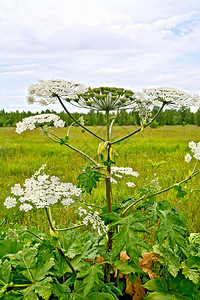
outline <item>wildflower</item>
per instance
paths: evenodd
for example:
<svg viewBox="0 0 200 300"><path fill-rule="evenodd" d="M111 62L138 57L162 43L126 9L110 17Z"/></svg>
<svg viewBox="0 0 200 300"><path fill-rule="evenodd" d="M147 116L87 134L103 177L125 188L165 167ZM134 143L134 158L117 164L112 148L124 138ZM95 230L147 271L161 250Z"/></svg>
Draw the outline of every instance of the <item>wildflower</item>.
<svg viewBox="0 0 200 300"><path fill-rule="evenodd" d="M128 175L137 177L140 175L137 172L133 171L133 169L129 167L114 167L116 166L112 167L111 172L111 174L115 174L116 177L118 173L123 174L128 176L130 176Z"/></svg>
<svg viewBox="0 0 200 300"><path fill-rule="evenodd" d="M35 101L36 102L42 105L54 104L56 101L58 96L59 97L63 97L69 99L75 99L77 98L77 94L86 92L86 87L82 84L78 84L74 82L67 81L61 80L47 80L49 81L42 80L38 80L40 81L36 84L31 85L28 90L27 102L32 105Z"/></svg>
<svg viewBox="0 0 200 300"><path fill-rule="evenodd" d="M193 152L193 156L195 159L200 160L200 142L196 144L196 143L192 141L190 142L189 143L189 149L190 147L192 154ZM186 154L185 157L185 161L187 162L191 162L189 161L193 158L192 157L190 154Z"/></svg>
<svg viewBox="0 0 200 300"><path fill-rule="evenodd" d="M193 95L191 95L183 91L174 88L165 87L161 87L157 88L143 89L143 98L146 99L146 98L150 99L155 106L161 106L163 103L168 105L177 107L184 106L199 106L199 97L197 94Z"/></svg>
<svg viewBox="0 0 200 300"><path fill-rule="evenodd" d="M10 209L9 208L15 207L17 203L16 198L12 197L7 197L4 203L5 207L6 205L6 208Z"/></svg>
<svg viewBox="0 0 200 300"><path fill-rule="evenodd" d="M133 182L128 182L126 183L128 187L135 187L135 183Z"/></svg>
<svg viewBox="0 0 200 300"><path fill-rule="evenodd" d="M87 227L89 223L91 224L94 230L97 230L98 234L101 235L103 234L101 233L107 233L108 229L109 229L108 226L106 226L103 220L102 221L99 215L99 212L95 211L95 213L89 205L88 210L84 209L81 207L78 208L78 213L80 217L84 217L82 221Z"/></svg>
<svg viewBox="0 0 200 300"><path fill-rule="evenodd" d="M192 158L190 154L186 154L185 156L185 160L187 163L191 161Z"/></svg>
<svg viewBox="0 0 200 300"><path fill-rule="evenodd" d="M20 134L24 131L28 130L33 130L37 127L42 125L42 126L46 125L45 123L50 124L48 123L53 122L53 125L56 127L63 127L65 126L65 122L62 120L61 120L59 116L54 114L41 114L39 115L31 116L23 119L22 121L17 123L16 126L16 131L19 135Z"/></svg>
<svg viewBox="0 0 200 300"><path fill-rule="evenodd" d="M117 181L112 177L111 176L110 181L111 183L116 184L117 184Z"/></svg>
<svg viewBox="0 0 200 300"><path fill-rule="evenodd" d="M30 210L34 207L38 209L41 208L45 208L57 203L61 202L63 206L68 206L76 200L80 196L82 191L71 183L65 183L61 182L59 178L54 176L50 177L50 176L44 173L45 164L30 178L26 179L23 185L17 184L11 188L11 193L16 197L6 197L4 204L8 209L17 206L19 203L19 209L26 212Z"/></svg>

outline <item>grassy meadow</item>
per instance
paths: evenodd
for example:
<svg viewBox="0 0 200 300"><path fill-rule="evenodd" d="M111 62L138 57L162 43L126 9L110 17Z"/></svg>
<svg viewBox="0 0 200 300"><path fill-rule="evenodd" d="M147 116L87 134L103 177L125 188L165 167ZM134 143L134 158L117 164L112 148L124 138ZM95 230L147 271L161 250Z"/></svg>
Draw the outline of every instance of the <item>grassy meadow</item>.
<svg viewBox="0 0 200 300"><path fill-rule="evenodd" d="M10 187L17 183L22 183L44 164L47 164L47 169L51 175L59 176L62 181L76 183L78 174L82 172L82 167L86 166L90 162L80 155L66 147L55 143L42 135L40 130L30 131L25 132L20 135L15 132L15 128L10 127L6 128L0 128L0 220L5 219L4 224L13 224L17 223L28 226L35 225L41 229L46 226L46 219L43 210L35 210L28 213L21 212L14 209L6 209L3 204L6 197L10 195ZM115 149L118 155L116 162L116 166L121 167L131 167L139 173L139 177L120 180L118 184L112 186L113 202L118 202L132 195L136 192L138 186L141 187L147 184L157 176L159 179L159 185L164 188L176 182L183 180L188 174L189 170L193 168L193 162L187 163L184 160L185 154L189 152L188 141L200 142L200 127L189 125L186 126L169 126L159 127L155 129L149 128L120 143L115 145ZM172 206L175 206L188 225L191 232L195 232L200 231L200 191L196 190L200 188L200 176L198 176L185 186L188 193L185 198L176 198L176 191L173 189L161 195L157 196L157 200L168 200ZM96 160L98 160L97 149L100 141L91 136L86 132L82 132L81 128L73 127L70 132L70 144L90 155ZM100 206L105 206L105 197L104 182L101 181L98 188L90 195L84 195L84 201L87 203L94 203ZM75 219L74 208L66 210L58 206L52 211L57 223L67 224ZM132 132L137 127L117 127L113 128L112 140ZM105 138L106 132L105 127L95 127L92 130ZM65 137L67 131L66 127L61 129L54 129L54 132L61 137ZM127 181L132 181L136 184L136 188L129 188L126 184Z"/></svg>

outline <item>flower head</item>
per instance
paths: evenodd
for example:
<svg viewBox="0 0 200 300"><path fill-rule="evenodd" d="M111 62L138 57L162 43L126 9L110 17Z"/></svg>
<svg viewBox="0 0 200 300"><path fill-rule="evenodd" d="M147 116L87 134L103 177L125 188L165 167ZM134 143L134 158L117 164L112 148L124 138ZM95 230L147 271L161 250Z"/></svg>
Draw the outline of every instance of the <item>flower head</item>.
<svg viewBox="0 0 200 300"><path fill-rule="evenodd" d="M194 158L197 160L200 160L200 142L196 144L196 143L192 141L190 142L189 143L189 148L190 148ZM185 157L185 161L187 162L191 162L189 161L193 158L192 157L190 154L186 154Z"/></svg>
<svg viewBox="0 0 200 300"><path fill-rule="evenodd" d="M178 89L166 87L161 87L157 88L143 89L143 96L146 100L146 98L150 99L155 106L162 106L163 103L168 105L177 107L186 106L199 106L199 96L195 94L196 95L191 95L185 92Z"/></svg>
<svg viewBox="0 0 200 300"><path fill-rule="evenodd" d="M16 197L7 197L4 203L7 209L8 208L16 207L19 203L19 209L26 212L30 210L34 207L38 208L46 208L56 203L61 202L63 206L67 207L72 203L73 203L76 198L80 196L81 192L81 189L76 187L71 183L65 183L61 182L59 178L54 176L50 177L50 176L44 173L45 164L30 178L26 179L24 185L17 184L11 188L11 193Z"/></svg>
<svg viewBox="0 0 200 300"><path fill-rule="evenodd" d="M90 88L85 92L81 94L79 94L77 98L73 99L66 99L74 105L77 106L85 108L92 109L99 111L113 111L124 108L132 108L135 98L134 99L134 94L131 90L127 90L122 88L106 87L101 87L97 88Z"/></svg>
<svg viewBox="0 0 200 300"><path fill-rule="evenodd" d="M65 126L65 122L62 120L61 120L59 116L54 114L41 114L39 115L31 116L23 119L22 121L17 123L16 126L16 131L19 135L20 134L24 131L28 130L33 130L38 126L45 125L51 123L56 127L63 127Z"/></svg>
<svg viewBox="0 0 200 300"><path fill-rule="evenodd" d="M67 81L61 80L49 80L47 81L43 80L39 80L38 84L34 84L29 87L28 92L27 100L29 104L34 104L32 103L37 102L42 105L46 105L55 103L58 97L73 99L77 98L77 94L86 92L86 87L82 84L78 84L74 82Z"/></svg>
<svg viewBox="0 0 200 300"><path fill-rule="evenodd" d="M78 212L79 216L83 218L82 222L87 226L90 223L95 231L96 229L98 233L100 235L102 235L103 233L107 233L108 229L109 229L108 226L106 226L104 222L99 215L99 212L95 211L89 206L87 210L80 207L78 208Z"/></svg>

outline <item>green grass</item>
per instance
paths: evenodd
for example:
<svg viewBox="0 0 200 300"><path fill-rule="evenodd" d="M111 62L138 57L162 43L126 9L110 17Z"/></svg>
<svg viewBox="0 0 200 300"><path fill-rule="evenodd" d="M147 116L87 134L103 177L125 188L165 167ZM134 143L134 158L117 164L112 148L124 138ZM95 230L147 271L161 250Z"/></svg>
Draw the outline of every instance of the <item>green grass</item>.
<svg viewBox="0 0 200 300"><path fill-rule="evenodd" d="M62 181L77 183L76 179L82 168L88 164L88 160L64 146L54 143L41 135L39 130L25 132L19 136L15 131L15 128L0 128L0 219L5 219L5 223L13 224L17 222L24 225L35 225L41 228L47 223L43 211L38 210L27 213L23 213L12 209L8 210L4 207L3 203L5 199L10 193L10 188L16 183L23 183L25 179L31 176L41 165L46 163L51 175L55 175L60 177ZM115 146L117 153L117 166L131 167L141 175L133 180L138 186L143 186L149 183L155 176L159 178L159 183L162 188L166 187L185 178L193 165L185 163L184 158L185 154L189 152L188 142L191 141L199 142L200 132L200 128L196 126L191 126L169 126L159 127L155 129L147 128L144 132L139 133ZM199 199L200 191L189 192L185 198L181 199L177 199L175 189L170 191L157 197L157 200L165 199L175 206L187 223L191 232L200 231L200 212L199 214L200 203ZM86 132L83 133L80 128L73 128L70 132L70 144L90 155L96 160L98 160L97 149L100 141L91 136ZM113 202L118 202L135 193L135 189L126 187L125 180L121 180L118 185L113 185ZM93 192L91 196L85 194L85 200L88 204L92 202L102 206L105 205L105 197L104 182L101 182L98 189ZM67 224L75 219L74 209L66 211L58 207L53 211L57 223ZM113 140L132 132L133 127L114 127L113 134ZM187 188L199 189L200 185L200 176L187 183ZM101 136L105 136L106 132L104 127L90 128ZM66 129L55 129L54 132L61 137L65 137L67 130ZM161 161L164 162L158 167L155 165Z"/></svg>

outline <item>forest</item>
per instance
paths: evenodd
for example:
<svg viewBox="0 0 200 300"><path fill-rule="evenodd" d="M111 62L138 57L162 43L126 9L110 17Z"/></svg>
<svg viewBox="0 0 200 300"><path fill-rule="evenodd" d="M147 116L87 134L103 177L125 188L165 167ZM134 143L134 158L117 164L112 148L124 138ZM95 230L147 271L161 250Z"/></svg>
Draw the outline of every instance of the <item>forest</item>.
<svg viewBox="0 0 200 300"><path fill-rule="evenodd" d="M166 125L187 125L187 124L200 126L200 108L196 112L192 112L189 108L182 107L182 108L178 110L172 109L168 109L162 112L156 120L151 125L151 127L154 127ZM65 121L67 127L72 122L70 117L64 112L60 112L58 113L52 110L47 110L39 112L34 113L29 111L25 112L25 111L20 112L17 110L14 112L6 112L3 108L0 112L0 127L15 127L17 123L23 119L23 118L42 113L54 113L59 115L61 119ZM73 113L74 119L79 119L82 115L84 118L84 122L86 126L92 126L105 125L106 123L105 115L101 112L90 110L87 114L79 113L77 112ZM121 126L126 125L140 125L140 119L136 111L131 111L121 110L117 116L114 124ZM152 116L155 115L156 111L155 107L152 111ZM111 118L115 116L114 114L111 114Z"/></svg>

